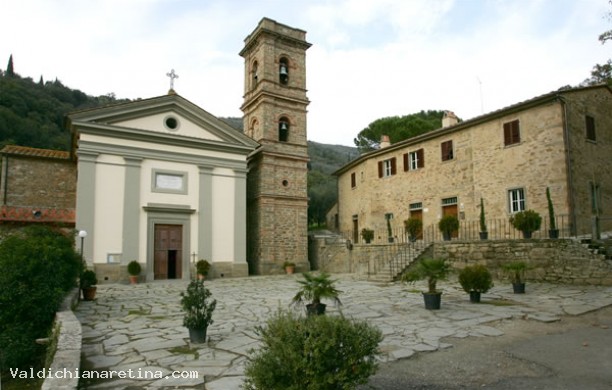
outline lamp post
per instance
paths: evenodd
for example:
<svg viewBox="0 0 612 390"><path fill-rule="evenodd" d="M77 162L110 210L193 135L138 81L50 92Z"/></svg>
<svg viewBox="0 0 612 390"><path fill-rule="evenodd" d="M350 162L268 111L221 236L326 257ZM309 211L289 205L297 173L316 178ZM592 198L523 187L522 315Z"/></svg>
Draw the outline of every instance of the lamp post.
<svg viewBox="0 0 612 390"><path fill-rule="evenodd" d="M83 256L84 240L87 235L87 232L84 230L80 230L78 234L81 240L81 245L80 250L81 258L83 261Z"/></svg>

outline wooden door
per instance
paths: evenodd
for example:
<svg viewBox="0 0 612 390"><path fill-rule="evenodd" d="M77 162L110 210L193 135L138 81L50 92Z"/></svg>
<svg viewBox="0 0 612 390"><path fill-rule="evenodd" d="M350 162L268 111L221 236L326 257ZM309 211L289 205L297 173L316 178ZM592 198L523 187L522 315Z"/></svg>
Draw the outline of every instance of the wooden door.
<svg viewBox="0 0 612 390"><path fill-rule="evenodd" d="M410 210L410 218L416 219L421 221L422 223L423 219L422 210L420 209L416 209L414 210ZM416 238L420 240L423 239L423 227L421 224L421 228L420 230L416 236Z"/></svg>
<svg viewBox="0 0 612 390"><path fill-rule="evenodd" d="M444 205L442 208L442 216L452 215L458 218L458 208L457 204L453 204L449 205ZM458 230L456 230L452 232L451 237L454 238L458 237Z"/></svg>
<svg viewBox="0 0 612 390"><path fill-rule="evenodd" d="M154 230L154 279L178 279L182 278L182 225L174 225L156 224Z"/></svg>
<svg viewBox="0 0 612 390"><path fill-rule="evenodd" d="M358 220L359 219L355 218L353 220L353 241L354 243L358 243L360 234L359 233L359 225Z"/></svg>

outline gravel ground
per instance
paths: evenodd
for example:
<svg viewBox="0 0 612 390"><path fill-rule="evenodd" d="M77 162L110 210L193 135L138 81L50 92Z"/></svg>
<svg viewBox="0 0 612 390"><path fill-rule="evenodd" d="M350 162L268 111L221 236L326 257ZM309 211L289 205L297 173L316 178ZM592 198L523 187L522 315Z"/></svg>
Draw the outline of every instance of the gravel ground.
<svg viewBox="0 0 612 390"><path fill-rule="evenodd" d="M603 390L612 390L612 306L580 316L565 316L559 322L547 323L517 319L503 321L491 324L504 332L503 336L477 338L471 337L463 339L448 338L442 341L452 344L452 348L429 353L420 353L408 359L381 365L376 375L371 378L367 385L361 386L359 390L403 390L407 389L424 390L489 389L509 390L520 389L572 390L576 389Z"/></svg>

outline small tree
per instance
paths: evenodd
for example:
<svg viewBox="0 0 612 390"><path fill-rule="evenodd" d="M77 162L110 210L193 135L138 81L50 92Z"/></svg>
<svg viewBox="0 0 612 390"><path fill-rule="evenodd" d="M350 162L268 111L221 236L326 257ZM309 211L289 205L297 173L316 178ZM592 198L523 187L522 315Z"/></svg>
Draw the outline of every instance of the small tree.
<svg viewBox="0 0 612 390"><path fill-rule="evenodd" d="M267 321L266 326L256 328L256 332L261 340L261 349L251 350L245 370L246 379L243 388L247 390L298 390L355 389L357 385L366 383L368 378L375 373L378 367L376 357L380 352L377 345L383 340L381 331L367 323L338 316L321 316L299 317L292 313L279 311L276 315Z"/></svg>
<svg viewBox="0 0 612 390"><path fill-rule="evenodd" d="M549 187L546 188L546 193L548 205L549 218L550 224L550 230L556 230L556 220L555 216L554 207L551 199Z"/></svg>
<svg viewBox="0 0 612 390"><path fill-rule="evenodd" d="M483 232L487 232L487 228L485 216L485 210L483 200L483 198L481 198L480 201L480 231Z"/></svg>

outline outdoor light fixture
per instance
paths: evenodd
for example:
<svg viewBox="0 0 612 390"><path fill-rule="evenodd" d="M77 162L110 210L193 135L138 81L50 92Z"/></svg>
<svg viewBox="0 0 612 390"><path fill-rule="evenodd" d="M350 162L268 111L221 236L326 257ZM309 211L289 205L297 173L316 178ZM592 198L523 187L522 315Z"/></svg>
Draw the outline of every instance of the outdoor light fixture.
<svg viewBox="0 0 612 390"><path fill-rule="evenodd" d="M84 230L80 230L78 234L81 240L81 257L83 260L83 254L84 240L86 236L87 238L87 232Z"/></svg>

